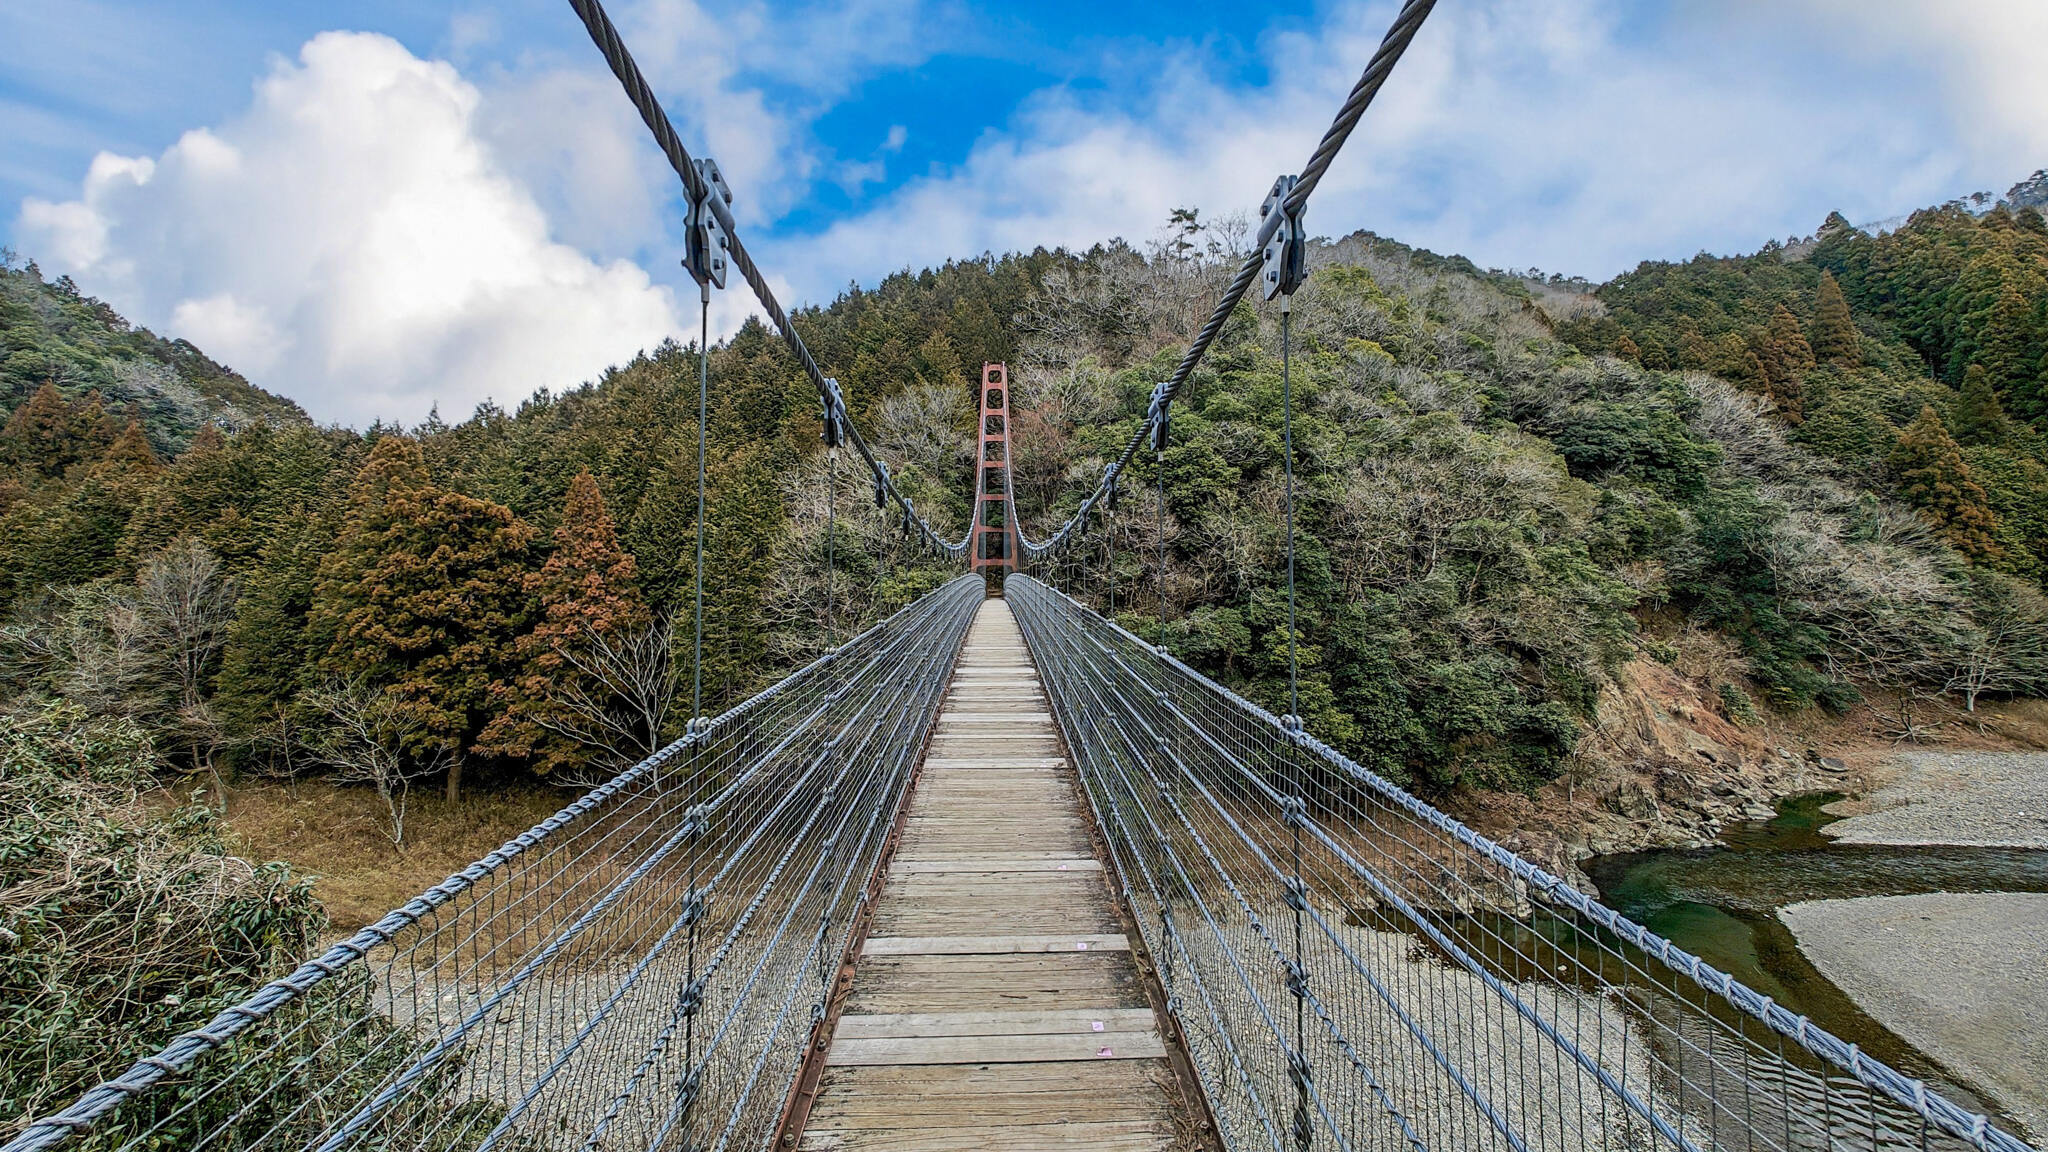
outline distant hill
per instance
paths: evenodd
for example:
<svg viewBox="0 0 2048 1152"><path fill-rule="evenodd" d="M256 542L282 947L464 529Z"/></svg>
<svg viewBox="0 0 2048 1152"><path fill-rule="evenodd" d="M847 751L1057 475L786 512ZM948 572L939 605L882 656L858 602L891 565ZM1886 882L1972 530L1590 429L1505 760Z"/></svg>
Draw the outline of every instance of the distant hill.
<svg viewBox="0 0 2048 1152"><path fill-rule="evenodd" d="M2015 184L2007 193L2005 199L2013 208L2032 207L2048 209L2048 168L2035 171L2032 176Z"/></svg>
<svg viewBox="0 0 2048 1152"><path fill-rule="evenodd" d="M254 423L307 424L310 418L295 402L260 389L186 341L165 339L131 324L102 301L81 294L67 276L47 282L33 261L24 263L0 249L0 375L0 421L13 412L46 382L55 384L67 399L76 400L96 390L109 413L138 416L158 453L181 453L201 426L210 422L231 432Z"/></svg>

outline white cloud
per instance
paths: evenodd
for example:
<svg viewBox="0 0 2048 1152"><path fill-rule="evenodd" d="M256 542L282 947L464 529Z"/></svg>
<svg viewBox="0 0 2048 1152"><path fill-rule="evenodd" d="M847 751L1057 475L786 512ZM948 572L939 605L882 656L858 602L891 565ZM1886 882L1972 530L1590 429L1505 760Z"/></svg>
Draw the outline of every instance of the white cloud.
<svg viewBox="0 0 2048 1152"><path fill-rule="evenodd" d="M620 259L601 264L557 239L531 193L510 174L480 125L480 94L448 64L419 60L390 38L367 34L323 33L259 81L251 109L225 126L190 131L157 159L100 156L74 202L25 201L18 230L24 244L139 321L180 334L329 420L420 419L434 404L456 417L487 397L514 404L539 386L559 387L588 377L681 329L677 300L636 265Z"/></svg>
<svg viewBox="0 0 2048 1152"><path fill-rule="evenodd" d="M1953 5L1924 0L1875 5L1839 0L1645 7L1620 0L1487 0L1439 7L1315 197L1310 228L1331 235L1361 227L1485 263L1609 276L1644 259L1753 248L1771 237L1810 232L1832 208L1864 221L2009 181L2048 161L2048 8L2033 0L1994 0L1962 17ZM1006 125L991 129L957 166L901 187L876 205L809 238L783 238L773 249L779 262L805 261L812 290L972 252L1153 234L1173 206L1196 204L1209 213L1255 210L1273 176L1300 166L1392 18L1395 4L1378 0L1326 9L1318 26L1262 43L1275 82L1251 89L1212 78L1198 50L1182 47L1118 61L1117 75L1156 78L1104 91L1056 88L1037 93Z"/></svg>

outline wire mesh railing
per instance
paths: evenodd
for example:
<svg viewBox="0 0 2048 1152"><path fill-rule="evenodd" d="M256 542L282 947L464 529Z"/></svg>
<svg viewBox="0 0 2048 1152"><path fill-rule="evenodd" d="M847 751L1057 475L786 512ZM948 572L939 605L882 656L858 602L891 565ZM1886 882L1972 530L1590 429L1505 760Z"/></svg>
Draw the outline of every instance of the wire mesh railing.
<svg viewBox="0 0 2048 1152"><path fill-rule="evenodd" d="M1232 1149L1799 1149L2027 1149L2019 1140L1615 913L1041 582L1014 574L1004 586L1078 768L1223 1138Z"/></svg>
<svg viewBox="0 0 2048 1152"><path fill-rule="evenodd" d="M433 889L17 1136L3 1152L59 1148L296 1149L759 1149L771 1142L937 710L967 627L985 591L980 577L960 577L646 760Z"/></svg>

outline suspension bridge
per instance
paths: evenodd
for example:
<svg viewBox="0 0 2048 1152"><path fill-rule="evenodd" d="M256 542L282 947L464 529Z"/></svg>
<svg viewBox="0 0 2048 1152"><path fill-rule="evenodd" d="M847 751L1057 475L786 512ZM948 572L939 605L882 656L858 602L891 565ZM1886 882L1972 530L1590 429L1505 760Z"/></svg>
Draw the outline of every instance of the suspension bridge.
<svg viewBox="0 0 2048 1152"><path fill-rule="evenodd" d="M986 1149L1563 1150L2028 1149L1990 1121L1867 1055L1468 828L1026 572L1086 538L1149 448L1167 445L1173 399L1253 283L1282 310L1306 273L1302 212L1312 191L1429 13L1430 0L1409 0L1304 168L1274 182L1254 247L1128 443L1069 520L1039 540L1027 535L1011 500L1008 373L991 364L981 380L974 522L960 540L943 539L895 486L739 241L717 166L690 157L597 0L570 0L681 180L691 205L688 264L706 303L736 267L819 391L827 452L850 449L909 533L968 571L729 711L693 721L682 739L17 1135L3 1152L85 1149ZM1289 592L1293 531L1291 391L1287 391Z"/></svg>

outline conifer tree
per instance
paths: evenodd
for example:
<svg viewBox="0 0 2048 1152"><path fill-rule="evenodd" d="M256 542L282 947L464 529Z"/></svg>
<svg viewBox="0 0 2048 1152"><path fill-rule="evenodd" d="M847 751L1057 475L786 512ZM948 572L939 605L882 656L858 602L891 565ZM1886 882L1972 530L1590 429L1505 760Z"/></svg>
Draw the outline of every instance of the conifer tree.
<svg viewBox="0 0 2048 1152"><path fill-rule="evenodd" d="M622 547L594 477L585 469L572 480L549 560L525 580L526 594L538 603L541 618L533 630L518 640L519 673L494 691L502 710L483 732L478 747L498 754L532 759L536 772L555 775L585 767L595 756L612 753L610 767L622 767L658 746L660 719L618 698L623 682L666 676L665 650L646 654L663 658L659 669L619 668L615 658L632 651L653 620L635 586L635 560Z"/></svg>
<svg viewBox="0 0 2048 1152"><path fill-rule="evenodd" d="M1680 368L1711 369L1715 359L1715 352L1705 339L1697 322L1689 316L1681 320L1679 346Z"/></svg>
<svg viewBox="0 0 2048 1152"><path fill-rule="evenodd" d="M1782 303L1775 308L1770 326L1756 352L1766 381L1766 390L1777 403L1781 413L1789 423L1798 424L1803 420L1803 386L1805 374L1814 367L1814 353L1793 313Z"/></svg>
<svg viewBox="0 0 2048 1152"><path fill-rule="evenodd" d="M62 478L73 465L92 463L101 457L115 438L115 430L95 392L76 405L66 400L54 384L46 381L9 417L0 433L0 462L39 480Z"/></svg>
<svg viewBox="0 0 2048 1152"><path fill-rule="evenodd" d="M1982 365L1972 364L1966 368L1964 381L1951 420L1956 439L1962 443L1974 445L1995 445L2004 439L2008 431L2007 421L1989 377Z"/></svg>
<svg viewBox="0 0 2048 1152"><path fill-rule="evenodd" d="M1983 488L1974 481L1955 443L1930 404L1903 432L1887 460L1904 498L1918 509L1953 547L1976 560L1989 560L2003 554L1994 540L1997 523Z"/></svg>
<svg viewBox="0 0 2048 1152"><path fill-rule="evenodd" d="M131 419L104 453L95 470L115 469L141 476L152 476L161 472L163 465L148 442L139 420Z"/></svg>
<svg viewBox="0 0 2048 1152"><path fill-rule="evenodd" d="M1641 349L1629 335L1624 333L1615 341L1614 352L1616 357L1638 364L1642 363L1643 357Z"/></svg>
<svg viewBox="0 0 2048 1152"><path fill-rule="evenodd" d="M530 569L533 530L502 506L439 489L429 479L419 444L408 437L385 436L378 442L350 490L342 532L321 568L311 615L314 634L328 639L322 665L335 676L366 677L382 687L402 710L416 735L406 751L421 758L448 758L447 791L450 801L459 798L464 759L489 716L492 686L511 672L507 659L527 618L525 579Z"/></svg>
<svg viewBox="0 0 2048 1152"><path fill-rule="evenodd" d="M1861 360L1858 333L1846 298L1833 274L1824 270L1817 293L1817 304L1811 338L1812 354L1820 359L1846 368L1859 367Z"/></svg>
<svg viewBox="0 0 2048 1152"><path fill-rule="evenodd" d="M2004 392L2023 415L2036 415L2048 409L2048 397L2042 397L2042 335L2034 308L2011 279L2006 279L1990 309L1978 339L1973 361L1984 368L1994 389Z"/></svg>

